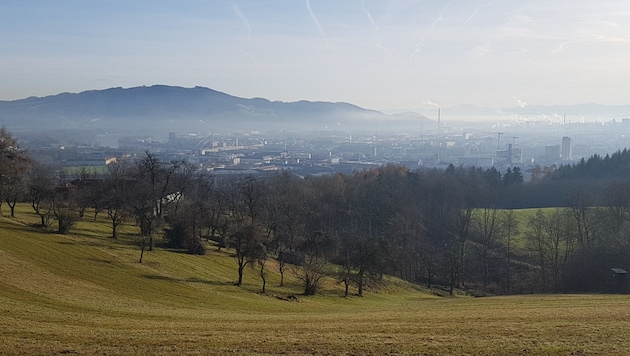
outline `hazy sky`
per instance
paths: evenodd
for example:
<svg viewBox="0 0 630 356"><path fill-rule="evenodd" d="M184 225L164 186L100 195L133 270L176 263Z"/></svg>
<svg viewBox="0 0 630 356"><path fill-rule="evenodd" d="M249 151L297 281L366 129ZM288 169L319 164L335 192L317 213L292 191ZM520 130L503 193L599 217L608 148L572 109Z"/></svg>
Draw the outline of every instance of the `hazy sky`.
<svg viewBox="0 0 630 356"><path fill-rule="evenodd" d="M630 1L544 0L459 0L177 0L0 0L0 101L84 90L159 84L208 87L241 97L264 97L272 100L291 101L302 100L345 101L369 108L383 110L426 108L431 101L443 107L464 103L491 106L515 106L521 104L572 104L594 102L605 104L630 104Z"/></svg>

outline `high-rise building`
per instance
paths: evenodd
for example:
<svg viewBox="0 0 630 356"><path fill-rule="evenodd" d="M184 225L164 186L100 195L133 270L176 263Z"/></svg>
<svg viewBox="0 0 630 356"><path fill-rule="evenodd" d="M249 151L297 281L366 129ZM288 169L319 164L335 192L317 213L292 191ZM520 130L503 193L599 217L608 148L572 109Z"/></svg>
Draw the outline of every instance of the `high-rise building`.
<svg viewBox="0 0 630 356"><path fill-rule="evenodd" d="M572 160L572 138L566 136L562 138L561 153L561 158L564 160Z"/></svg>
<svg viewBox="0 0 630 356"><path fill-rule="evenodd" d="M548 145L550 146L545 146L545 151L544 160L548 163L556 162L560 157L560 145Z"/></svg>

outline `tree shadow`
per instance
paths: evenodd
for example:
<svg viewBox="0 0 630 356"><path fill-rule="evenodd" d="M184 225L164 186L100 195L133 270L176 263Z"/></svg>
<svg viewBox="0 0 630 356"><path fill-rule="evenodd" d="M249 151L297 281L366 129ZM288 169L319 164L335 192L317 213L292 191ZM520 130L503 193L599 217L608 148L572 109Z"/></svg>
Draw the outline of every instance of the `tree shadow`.
<svg viewBox="0 0 630 356"><path fill-rule="evenodd" d="M116 264L116 262L111 260L96 258L88 258L87 260L92 262L99 263L103 264L112 265Z"/></svg>
<svg viewBox="0 0 630 356"><path fill-rule="evenodd" d="M150 275L146 274L142 276L147 279L154 280L168 281L175 282L182 282L182 280L175 278L165 276L155 275Z"/></svg>
<svg viewBox="0 0 630 356"><path fill-rule="evenodd" d="M184 279L169 277L167 276L151 275L146 274L142 276L147 279L173 282L182 283L196 283L214 286L220 286L233 285L233 282L224 282L213 280L207 280L195 277L192 277Z"/></svg>
<svg viewBox="0 0 630 356"><path fill-rule="evenodd" d="M185 280L187 282L197 283L215 286L233 285L233 282L224 282L213 280L206 280L194 277L192 277Z"/></svg>

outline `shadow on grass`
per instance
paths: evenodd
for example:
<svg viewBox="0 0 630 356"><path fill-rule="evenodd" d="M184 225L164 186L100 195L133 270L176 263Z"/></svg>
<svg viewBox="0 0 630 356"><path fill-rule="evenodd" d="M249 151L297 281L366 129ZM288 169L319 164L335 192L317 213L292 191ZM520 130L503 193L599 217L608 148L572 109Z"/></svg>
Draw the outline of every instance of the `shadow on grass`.
<svg viewBox="0 0 630 356"><path fill-rule="evenodd" d="M133 236L120 236L115 239L110 236L108 237L83 237L84 239L82 243L87 246L96 247L106 248L112 250L121 250L125 249L129 247L140 247L140 238Z"/></svg>
<svg viewBox="0 0 630 356"><path fill-rule="evenodd" d="M115 265L116 263L115 261L103 259L95 258L88 258L87 260L92 262L104 264L111 265Z"/></svg>
<svg viewBox="0 0 630 356"><path fill-rule="evenodd" d="M192 277L185 280L186 282L199 283L208 285L217 286L234 285L234 283L232 282L222 282L214 280L206 280L194 277Z"/></svg>
<svg viewBox="0 0 630 356"><path fill-rule="evenodd" d="M159 280L175 282L182 282L182 280L180 279L164 276L156 275L146 275L146 274L142 277L152 280Z"/></svg>
<svg viewBox="0 0 630 356"><path fill-rule="evenodd" d="M183 279L157 275L148 275L146 274L142 277L152 280L156 280L172 282L183 283L197 283L214 286L220 286L235 285L231 282L224 282L213 280L207 280L199 278L193 277Z"/></svg>
<svg viewBox="0 0 630 356"><path fill-rule="evenodd" d="M189 253L184 249L180 249L168 246L169 245L164 245L164 247L156 245L156 248L160 248L164 251L179 254L185 254L194 255Z"/></svg>
<svg viewBox="0 0 630 356"><path fill-rule="evenodd" d="M41 224L25 224L17 223L9 222L11 223L3 224L2 229L7 230L18 231L22 233L29 230L25 230L25 226L31 229L31 231L35 232L48 233L51 231L48 227L44 227L43 228Z"/></svg>

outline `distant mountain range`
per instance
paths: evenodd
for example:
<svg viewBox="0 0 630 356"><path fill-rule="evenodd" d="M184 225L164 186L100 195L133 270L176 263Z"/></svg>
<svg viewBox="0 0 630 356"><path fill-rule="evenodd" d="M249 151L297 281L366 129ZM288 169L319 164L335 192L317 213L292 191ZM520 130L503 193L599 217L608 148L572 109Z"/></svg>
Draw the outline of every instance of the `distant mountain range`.
<svg viewBox="0 0 630 356"><path fill-rule="evenodd" d="M130 134L147 134L172 131L180 133L193 132L217 132L285 130L289 131L322 130L334 131L388 129L420 130L436 128L437 115L427 114L431 119L416 112L407 112L390 115L347 103L315 102L308 101L288 102L272 101L262 98L245 99L203 87L186 88L173 86L156 85L128 88L114 88L23 99L11 101L0 101L0 125L5 126L10 130L39 130L68 129L121 131ZM576 117L600 118L604 120L619 119L630 116L630 105L618 106L606 106L595 104L585 104L570 106L531 106L504 108L463 105L441 108L442 120L459 120L476 121L517 116L535 120L546 117L562 117L566 115L570 121L576 122Z"/></svg>
<svg viewBox="0 0 630 356"><path fill-rule="evenodd" d="M324 130L371 129L377 127L401 126L406 127L415 126L420 129L432 120L417 113L407 113L396 115L387 115L378 111L366 109L347 103L313 102L308 101L288 102L271 101L262 98L244 99L203 87L188 88L158 85L148 87L118 88L61 94L44 97L34 97L12 101L0 101L0 124L6 126L11 130L32 129L46 130L59 128L140 130L145 131L194 131L198 132L260 130Z"/></svg>

